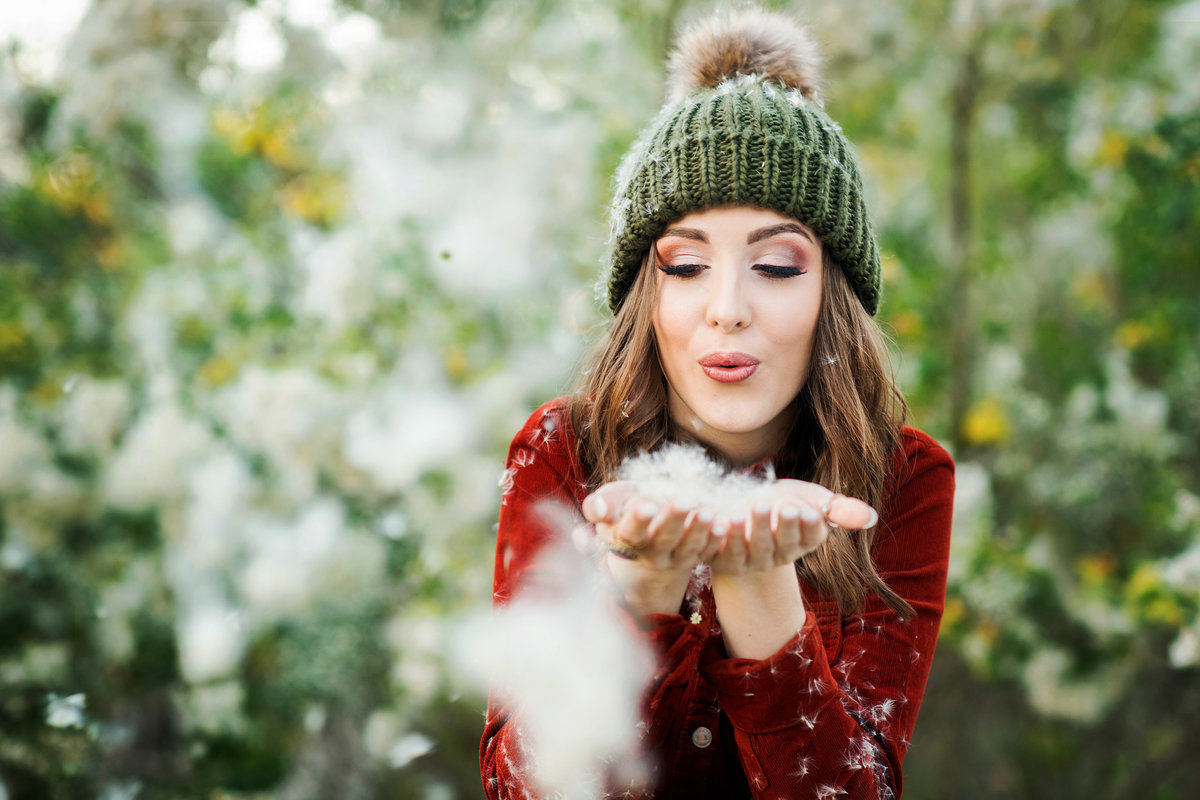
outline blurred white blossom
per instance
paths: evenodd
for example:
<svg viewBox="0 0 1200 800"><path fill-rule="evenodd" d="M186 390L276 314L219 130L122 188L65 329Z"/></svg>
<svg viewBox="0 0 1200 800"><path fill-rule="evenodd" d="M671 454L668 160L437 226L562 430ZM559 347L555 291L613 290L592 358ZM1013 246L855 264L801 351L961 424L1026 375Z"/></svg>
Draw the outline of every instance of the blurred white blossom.
<svg viewBox="0 0 1200 800"><path fill-rule="evenodd" d="M231 617L229 609L214 605L195 609L181 618L177 634L179 646L179 662L184 678L191 683L203 683L227 675L237 667L245 644L244 633Z"/></svg>
<svg viewBox="0 0 1200 800"><path fill-rule="evenodd" d="M182 496L191 470L201 457L212 445L213 437L206 424L186 415L177 404L163 402L144 411L125 435L112 459L107 463L104 480L104 495L108 503L114 507L131 510L140 510L159 502L174 500Z"/></svg>

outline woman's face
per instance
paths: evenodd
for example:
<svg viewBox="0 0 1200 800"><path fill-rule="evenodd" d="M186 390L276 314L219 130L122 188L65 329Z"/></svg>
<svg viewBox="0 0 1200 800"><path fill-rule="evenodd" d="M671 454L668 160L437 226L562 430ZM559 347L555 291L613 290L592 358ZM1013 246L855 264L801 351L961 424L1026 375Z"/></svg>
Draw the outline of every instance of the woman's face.
<svg viewBox="0 0 1200 800"><path fill-rule="evenodd" d="M809 227L776 212L753 207L720 207L690 214L671 224L657 241L657 292L652 326L669 387L669 408L673 421L739 464L750 463L775 454L782 443L791 420L789 407L808 377L814 335L822 298L822 244Z"/></svg>

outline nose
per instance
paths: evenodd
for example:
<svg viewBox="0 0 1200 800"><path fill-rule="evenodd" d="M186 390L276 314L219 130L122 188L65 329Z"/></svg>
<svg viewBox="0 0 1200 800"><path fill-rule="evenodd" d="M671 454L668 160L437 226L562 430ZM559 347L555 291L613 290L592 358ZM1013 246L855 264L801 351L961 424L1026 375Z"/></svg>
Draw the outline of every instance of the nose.
<svg viewBox="0 0 1200 800"><path fill-rule="evenodd" d="M710 283L710 291L706 313L706 321L710 326L717 327L727 332L748 326L751 319L751 312L746 290L738 270L734 269L714 270L717 274L716 279Z"/></svg>

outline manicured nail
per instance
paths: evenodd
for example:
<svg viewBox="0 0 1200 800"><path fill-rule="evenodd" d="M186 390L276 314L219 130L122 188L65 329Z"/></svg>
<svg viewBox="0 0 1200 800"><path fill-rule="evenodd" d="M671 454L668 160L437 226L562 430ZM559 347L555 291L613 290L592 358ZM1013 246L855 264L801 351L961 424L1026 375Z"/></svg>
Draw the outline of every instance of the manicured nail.
<svg viewBox="0 0 1200 800"><path fill-rule="evenodd" d="M863 527L863 529L870 529L877 525L879 518L878 512L873 508L869 508L870 512L870 517L867 523Z"/></svg>
<svg viewBox="0 0 1200 800"><path fill-rule="evenodd" d="M638 509L638 515L640 518L648 520L653 519L658 512L658 506L654 503L648 502L640 505Z"/></svg>
<svg viewBox="0 0 1200 800"><path fill-rule="evenodd" d="M705 525L711 525L715 519L715 515L710 509L703 509L698 512L697 517L699 522Z"/></svg>
<svg viewBox="0 0 1200 800"><path fill-rule="evenodd" d="M732 517L730 521L730 527L744 527L746 522L745 515L737 514Z"/></svg>
<svg viewBox="0 0 1200 800"><path fill-rule="evenodd" d="M591 500L594 515L598 518L603 519L607 517L609 510L608 504L599 496L593 496Z"/></svg>
<svg viewBox="0 0 1200 800"><path fill-rule="evenodd" d="M800 515L803 521L807 524L814 524L821 520L820 515L812 508L806 505L800 509Z"/></svg>
<svg viewBox="0 0 1200 800"><path fill-rule="evenodd" d="M721 521L713 525L712 532L715 535L724 537L728 532L728 527L727 522Z"/></svg>
<svg viewBox="0 0 1200 800"><path fill-rule="evenodd" d="M786 504L780 508L780 517L789 520L797 520L800 516L800 510L795 506L791 504Z"/></svg>
<svg viewBox="0 0 1200 800"><path fill-rule="evenodd" d="M766 502L759 502L754 507L754 514L761 516L765 516L769 514L771 510L770 504Z"/></svg>

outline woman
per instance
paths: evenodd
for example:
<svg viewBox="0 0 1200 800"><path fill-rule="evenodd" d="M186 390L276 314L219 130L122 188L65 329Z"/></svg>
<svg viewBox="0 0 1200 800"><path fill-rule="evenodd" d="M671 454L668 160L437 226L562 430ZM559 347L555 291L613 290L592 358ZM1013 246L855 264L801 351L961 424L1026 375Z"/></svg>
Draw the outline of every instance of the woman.
<svg viewBox="0 0 1200 800"><path fill-rule="evenodd" d="M591 523L606 552L600 559L626 613L657 655L656 672L644 692L642 747L655 769L643 795L661 798L891 797L901 793L901 765L920 705L943 609L954 470L948 454L925 434L903 425L904 405L884 366L885 350L873 317L879 299L879 255L862 197L858 164L839 127L819 109L814 48L803 30L781 15L751 11L706 21L683 36L671 63L673 96L631 151L618 176L608 297L615 318L577 393L540 407L513 440L499 530L495 583L498 604L523 591L553 590L554 575L530 565L556 534L535 508L547 498L570 503ZM615 478L622 460L672 441L696 442L730 466L753 474L772 473L768 495L733 511L638 496L638 486ZM519 764L520 743L511 709L493 699L481 748L481 766L489 798L534 796Z"/></svg>

